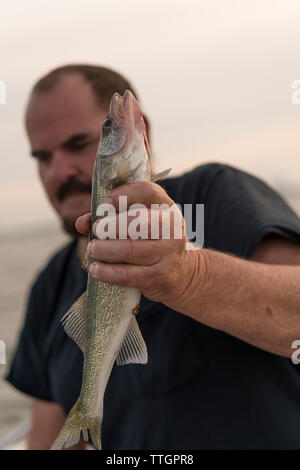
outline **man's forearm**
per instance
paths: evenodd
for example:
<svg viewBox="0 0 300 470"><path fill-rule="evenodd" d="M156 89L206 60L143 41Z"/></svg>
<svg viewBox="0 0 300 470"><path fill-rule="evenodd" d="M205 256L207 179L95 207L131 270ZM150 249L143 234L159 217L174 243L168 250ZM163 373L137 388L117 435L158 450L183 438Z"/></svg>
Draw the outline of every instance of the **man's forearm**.
<svg viewBox="0 0 300 470"><path fill-rule="evenodd" d="M190 262L187 266L187 276L191 280L181 298L178 310L187 315L207 325L224 331L262 349L284 356L290 356L292 352L291 345L295 339L300 339L300 266L287 266L263 264L238 258L211 250L204 249L190 252Z"/></svg>

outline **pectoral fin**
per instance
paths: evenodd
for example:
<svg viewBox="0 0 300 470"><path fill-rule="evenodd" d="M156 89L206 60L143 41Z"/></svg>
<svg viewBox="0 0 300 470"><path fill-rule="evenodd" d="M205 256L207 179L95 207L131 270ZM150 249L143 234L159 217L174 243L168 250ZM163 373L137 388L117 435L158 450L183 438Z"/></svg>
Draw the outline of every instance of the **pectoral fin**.
<svg viewBox="0 0 300 470"><path fill-rule="evenodd" d="M73 339L82 351L84 354L85 348L85 341L86 343L85 334L86 305L86 293L85 291L69 309L62 318L61 322L66 332L71 339Z"/></svg>
<svg viewBox="0 0 300 470"><path fill-rule="evenodd" d="M118 365L122 365L134 363L146 364L148 361L148 357L147 348L135 317L133 316L126 336L120 350L118 355L116 361Z"/></svg>
<svg viewBox="0 0 300 470"><path fill-rule="evenodd" d="M168 168L170 169L167 169L163 171L151 176L151 182L155 182L164 178L169 174L172 169L173 168Z"/></svg>
<svg viewBox="0 0 300 470"><path fill-rule="evenodd" d="M126 183L127 180L129 175L130 169L130 163L128 160L124 160L119 163L117 167L117 182L118 184L122 184Z"/></svg>

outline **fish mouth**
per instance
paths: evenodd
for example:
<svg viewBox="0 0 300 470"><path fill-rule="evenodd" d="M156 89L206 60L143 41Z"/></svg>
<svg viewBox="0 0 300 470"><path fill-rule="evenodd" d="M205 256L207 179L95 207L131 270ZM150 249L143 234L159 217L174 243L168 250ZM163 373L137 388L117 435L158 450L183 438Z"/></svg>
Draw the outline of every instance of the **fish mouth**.
<svg viewBox="0 0 300 470"><path fill-rule="evenodd" d="M122 97L118 92L114 93L112 97L106 121L110 118L117 125L121 127L123 126L127 128L133 128L135 122L139 121L140 111L139 105L134 96L130 91L126 89Z"/></svg>
<svg viewBox="0 0 300 470"><path fill-rule="evenodd" d="M124 95L122 96L117 92L114 93L112 97L108 113L108 116L114 117L118 117L120 110L124 112L125 111L129 109L133 103L134 103L135 99L133 95L129 90L125 90Z"/></svg>
<svg viewBox="0 0 300 470"><path fill-rule="evenodd" d="M144 140L145 132L145 127L140 107L131 91L125 90L123 97L116 91L112 97L107 116L102 125L102 132L98 150L99 164L99 174L101 174L102 180L105 184L115 187L122 183L124 184L128 179L133 179L135 171L141 162L137 150Z"/></svg>

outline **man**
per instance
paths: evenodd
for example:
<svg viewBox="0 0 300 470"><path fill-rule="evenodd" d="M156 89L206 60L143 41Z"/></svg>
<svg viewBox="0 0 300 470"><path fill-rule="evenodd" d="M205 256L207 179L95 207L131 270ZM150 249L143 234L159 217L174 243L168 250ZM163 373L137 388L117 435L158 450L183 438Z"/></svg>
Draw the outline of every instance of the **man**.
<svg viewBox="0 0 300 470"><path fill-rule="evenodd" d="M280 197L264 183L250 175L225 165L207 163L178 178L169 178L160 183L136 183L116 188L111 193L111 201L117 209L119 195L128 196L128 207L133 203L144 203L150 209L151 203L205 203L205 244L202 250L185 251L185 240L96 240L88 249L97 262L91 266L91 273L96 279L140 288L143 293L138 321L148 349L149 361L147 365L114 366L107 388L104 401L103 449L300 449L300 384L299 367L291 362L292 343L300 337L300 220ZM39 276L32 288L24 327L8 379L16 387L34 398L29 449L48 449L81 390L82 353L74 342L67 337L59 321L65 312L86 288L87 275L81 268L86 249L89 220L91 177L100 131L113 90L122 93L131 85L117 74L104 68L78 65L59 68L40 80L33 89L26 111L26 127L34 156L37 160L40 177L49 199L62 221L65 230L77 238L56 254ZM75 223L81 237L76 237ZM84 448L82 442L75 448Z"/></svg>

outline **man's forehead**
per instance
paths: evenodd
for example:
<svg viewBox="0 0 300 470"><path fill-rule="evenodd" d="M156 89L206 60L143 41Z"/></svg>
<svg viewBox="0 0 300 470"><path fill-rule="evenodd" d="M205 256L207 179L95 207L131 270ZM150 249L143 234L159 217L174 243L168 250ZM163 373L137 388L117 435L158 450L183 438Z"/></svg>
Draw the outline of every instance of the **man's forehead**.
<svg viewBox="0 0 300 470"><path fill-rule="evenodd" d="M89 83L84 78L77 74L67 75L60 78L58 82L51 89L40 92L33 92L29 100L26 112L26 122L28 119L32 120L37 114L41 117L47 117L51 118L52 115L65 115L71 112L73 115L82 114L97 114L101 108ZM103 104L103 110L107 107Z"/></svg>
<svg viewBox="0 0 300 470"><path fill-rule="evenodd" d="M60 81L49 91L35 93L30 97L26 111L25 119L26 127L29 137L33 145L47 145L53 143L57 144L59 140L64 139L70 135L90 131L92 132L101 127L101 124L106 114L106 110L99 107L89 83L84 80L80 75L62 77Z"/></svg>

